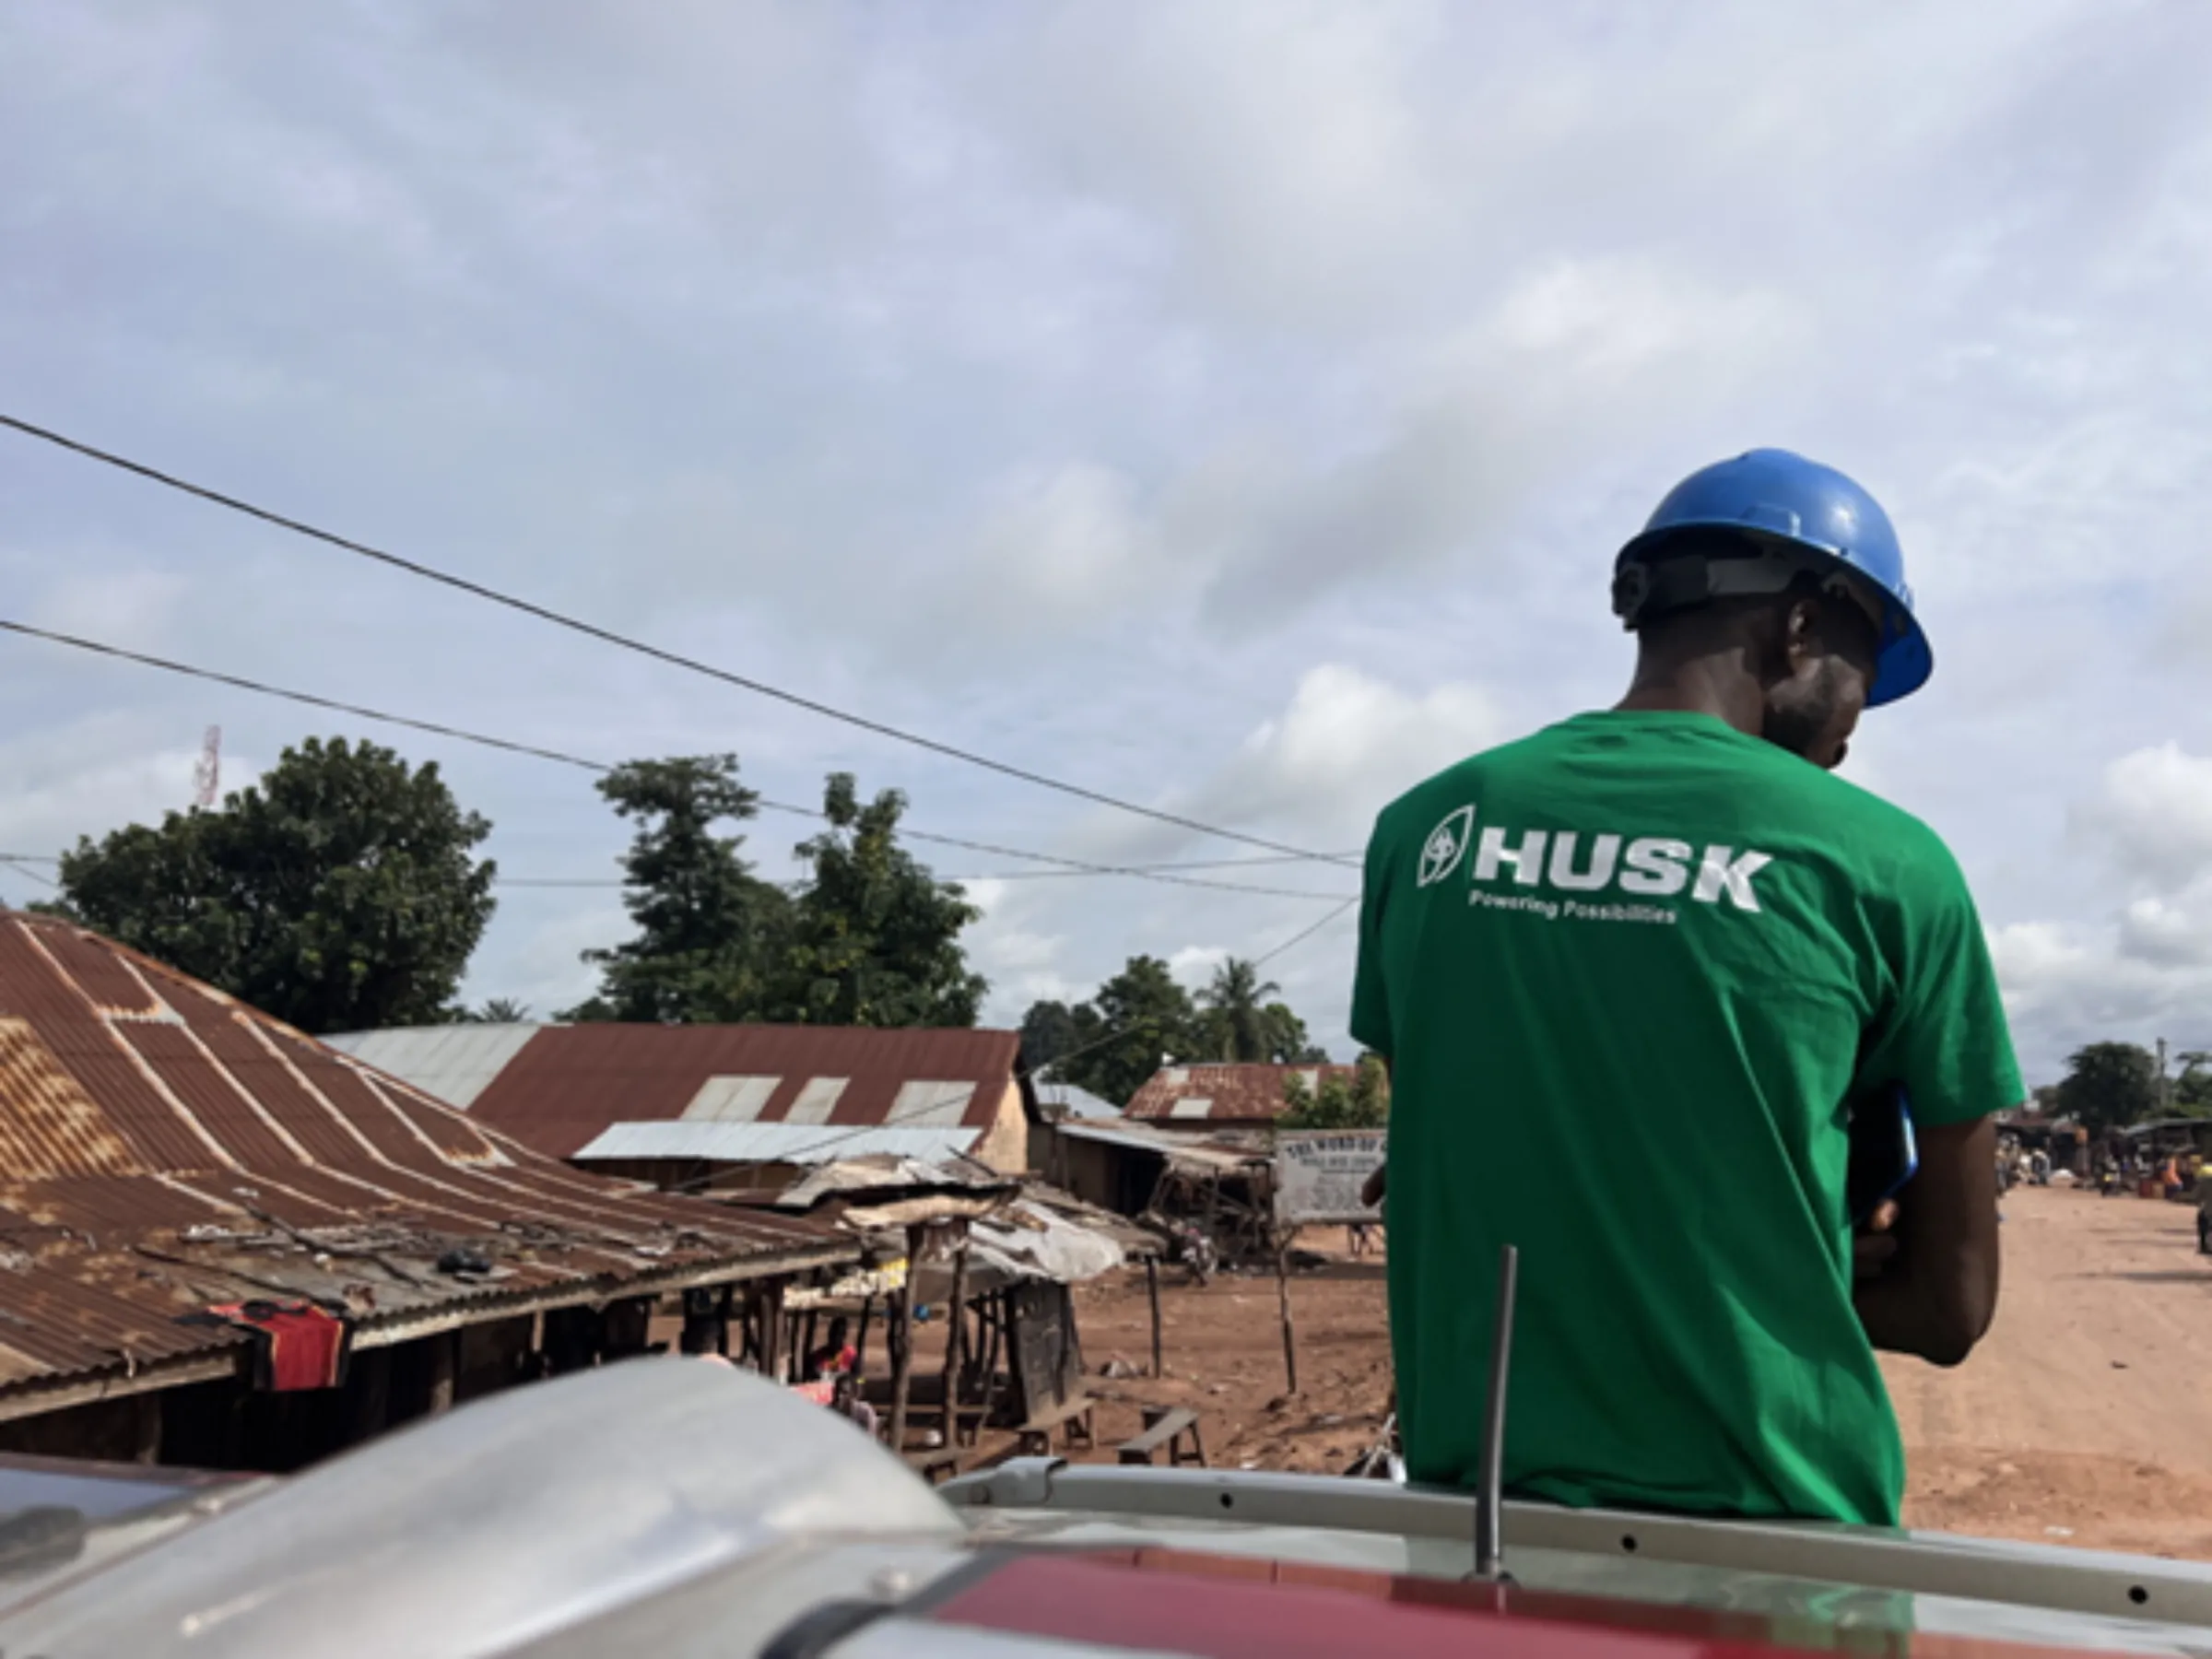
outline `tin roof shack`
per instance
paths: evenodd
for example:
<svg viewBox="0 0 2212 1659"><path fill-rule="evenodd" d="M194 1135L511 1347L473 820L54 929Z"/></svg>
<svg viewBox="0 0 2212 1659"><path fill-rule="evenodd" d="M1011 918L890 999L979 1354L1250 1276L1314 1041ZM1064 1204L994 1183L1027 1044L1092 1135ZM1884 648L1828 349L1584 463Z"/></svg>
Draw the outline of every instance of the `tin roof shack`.
<svg viewBox="0 0 2212 1659"><path fill-rule="evenodd" d="M1165 1065L1139 1088L1127 1106L1125 1118L1174 1131L1204 1134L1226 1128L1262 1129L1271 1126L1286 1109L1284 1081L1294 1074L1303 1078L1309 1089L1317 1093L1324 1080L1339 1077L1348 1085L1358 1077L1358 1067L1339 1065L1202 1064Z"/></svg>
<svg viewBox="0 0 2212 1659"><path fill-rule="evenodd" d="M663 1292L711 1288L726 1318L737 1287L786 1280L853 1259L852 1241L818 1223L652 1194L560 1164L201 983L73 925L43 917L0 912L0 1449L278 1470L522 1378L642 1349L651 1304Z"/></svg>
<svg viewBox="0 0 2212 1659"><path fill-rule="evenodd" d="M333 1044L547 1155L668 1189L782 1191L805 1168L878 1153L930 1160L966 1156L1008 1176L1030 1168L1031 1127L1042 1125L1033 1090L1016 1071L1019 1037L1007 1031L740 1025L594 1025L448 1027L361 1032L332 1038Z"/></svg>
<svg viewBox="0 0 2212 1659"><path fill-rule="evenodd" d="M890 1443L904 1451L910 1406L932 1414L954 1459L989 1423L1018 1426L1050 1411L1083 1390L1084 1371L1069 1287L1136 1260L1152 1260L1159 1246L1151 1234L1039 1182L1010 1181L970 1160L923 1161L888 1157L850 1159L811 1172L779 1197L776 1206L827 1218L868 1239L871 1259L882 1260L902 1248L909 1266L885 1282L886 1324L891 1358L888 1406ZM934 1376L919 1374L909 1317L917 1306L945 1309L945 1338ZM816 1315L834 1305L830 1296L812 1291L794 1300L806 1309L806 1328L791 1332L794 1349L811 1350ZM846 1287L841 1309L850 1322L852 1295L858 1291L862 1364L877 1286L865 1282Z"/></svg>
<svg viewBox="0 0 2212 1659"><path fill-rule="evenodd" d="M1105 1124L1065 1122L1053 1126L1046 1163L1047 1177L1080 1199L1123 1216L1193 1223L1206 1232L1226 1258L1254 1258L1273 1253L1271 1132L1228 1131L1204 1135L1146 1123Z"/></svg>

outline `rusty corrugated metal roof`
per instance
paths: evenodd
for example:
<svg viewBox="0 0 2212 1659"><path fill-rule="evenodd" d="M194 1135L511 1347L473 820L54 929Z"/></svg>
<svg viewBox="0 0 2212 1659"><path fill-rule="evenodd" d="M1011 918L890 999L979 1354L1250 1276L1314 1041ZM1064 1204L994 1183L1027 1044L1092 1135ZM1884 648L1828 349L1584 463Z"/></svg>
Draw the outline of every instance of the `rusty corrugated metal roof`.
<svg viewBox="0 0 2212 1659"><path fill-rule="evenodd" d="M549 1156L571 1159L618 1124L689 1120L705 1124L820 1126L826 1138L840 1128L968 1129L977 1135L989 1128L1015 1077L1019 1040L1013 1031L749 1025L678 1026L590 1023L543 1027L512 1051L489 1082L477 1083L468 1105L470 1121L492 1126ZM409 1030L350 1034L342 1043L356 1058L427 1086L406 1068L414 1055L447 1053Z"/></svg>
<svg viewBox="0 0 2212 1659"><path fill-rule="evenodd" d="M1337 1077L1350 1083L1357 1076L1357 1066L1339 1065L1206 1064L1164 1066L1140 1088L1126 1107L1126 1118L1166 1123L1272 1123L1286 1108L1283 1091L1287 1077L1302 1076L1310 1088L1318 1089L1322 1081Z"/></svg>
<svg viewBox="0 0 2212 1659"><path fill-rule="evenodd" d="M642 1290L851 1253L833 1230L804 1220L647 1193L564 1167L396 1080L366 1071L287 1025L95 935L50 918L0 912L0 1389L221 1349L239 1338L223 1326L182 1323L212 1302L280 1293L344 1305L366 1343L422 1320ZM439 1258L461 1248L490 1262L486 1273L441 1273Z"/></svg>

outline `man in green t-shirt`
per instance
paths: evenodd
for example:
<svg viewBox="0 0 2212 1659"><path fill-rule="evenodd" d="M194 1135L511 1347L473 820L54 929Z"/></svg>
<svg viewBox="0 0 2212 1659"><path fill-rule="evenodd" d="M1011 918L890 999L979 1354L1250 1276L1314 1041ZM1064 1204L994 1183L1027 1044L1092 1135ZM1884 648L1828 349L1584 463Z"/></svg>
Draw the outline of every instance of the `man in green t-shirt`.
<svg viewBox="0 0 2212 1659"><path fill-rule="evenodd" d="M2024 1096L1982 930L1960 871L1937 836L1915 818L1832 775L1862 710L1916 690L1932 668L1888 517L1844 476L1783 452L1762 450L1695 474L1670 494L1617 564L1615 607L1638 636L1639 662L1624 701L1460 762L1385 808L1369 847L1351 1032L1394 1067L1388 1195L1390 1300L1402 1430L1413 1479L1469 1486L1476 1479L1499 1250L1519 1246L1521 1273L1504 1479L1510 1490L1564 1502L1896 1524L1903 1482L1902 1446L1874 1355L1877 1347L1955 1365L1986 1330L1998 1288L1993 1114ZM1898 1194L1889 1231L1855 1236L1845 1198L1849 1113L1901 1085L1918 1132L1919 1172Z"/></svg>

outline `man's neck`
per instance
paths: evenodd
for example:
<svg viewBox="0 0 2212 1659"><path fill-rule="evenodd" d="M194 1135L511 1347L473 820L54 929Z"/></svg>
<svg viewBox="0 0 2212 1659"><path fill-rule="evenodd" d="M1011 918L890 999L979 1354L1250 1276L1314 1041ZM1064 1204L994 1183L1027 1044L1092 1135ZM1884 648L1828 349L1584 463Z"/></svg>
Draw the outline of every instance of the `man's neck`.
<svg viewBox="0 0 2212 1659"><path fill-rule="evenodd" d="M1678 712L1709 714L1747 735L1760 736L1764 726L1764 696L1757 678L1746 670L1740 651L1698 656L1663 665L1641 661L1630 689L1616 707L1621 711Z"/></svg>

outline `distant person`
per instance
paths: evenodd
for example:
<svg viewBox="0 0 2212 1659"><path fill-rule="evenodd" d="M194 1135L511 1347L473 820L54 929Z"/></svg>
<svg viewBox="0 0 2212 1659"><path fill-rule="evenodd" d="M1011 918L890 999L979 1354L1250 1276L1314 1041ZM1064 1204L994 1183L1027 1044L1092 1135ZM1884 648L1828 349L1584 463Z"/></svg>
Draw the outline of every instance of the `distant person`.
<svg viewBox="0 0 2212 1659"><path fill-rule="evenodd" d="M1517 1244L1522 1263L1504 1479L1509 1491L1563 1503L1896 1525L1904 1483L1903 1448L1874 1351L1877 1347L1956 1365L1987 1329L1998 1288L1995 1113L2024 1099L1983 933L1956 861L1926 825L1833 775L1863 709L1907 697L1932 670L1893 532L1878 503L1843 475L1782 451L1759 451L1700 471L1677 488L1617 559L1614 606L1639 643L1627 697L1447 769L1383 810L1368 848L1351 1034L1394 1067L1387 1180L1391 1327L1409 1475L1421 1483L1469 1486L1476 1481L1499 1249ZM1918 1132L1919 1173L1898 1196L1893 1232L1856 1240L1845 1199L1847 1101L1901 1084Z"/></svg>
<svg viewBox="0 0 2212 1659"><path fill-rule="evenodd" d="M857 1353L848 1341L849 1322L843 1315L831 1317L827 1329L827 1341L807 1354L806 1369L806 1380L813 1381L849 1374L857 1363Z"/></svg>

